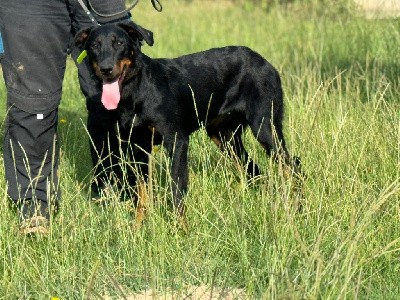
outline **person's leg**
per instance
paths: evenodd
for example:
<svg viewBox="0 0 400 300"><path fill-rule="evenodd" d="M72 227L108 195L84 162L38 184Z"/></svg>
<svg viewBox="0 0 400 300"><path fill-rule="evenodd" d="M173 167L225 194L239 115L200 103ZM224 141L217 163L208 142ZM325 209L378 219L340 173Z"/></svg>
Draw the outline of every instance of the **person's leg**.
<svg viewBox="0 0 400 300"><path fill-rule="evenodd" d="M1 60L7 91L7 118L3 143L4 164L9 196L17 204L22 205L22 218L28 218L37 214L41 215L47 219L50 203L57 205L60 197L58 182L58 159L57 129L58 107L61 97L70 28L69 13L63 0L54 1L40 0L34 2L7 0L2 0L0 4L0 21L4 47L4 56Z"/></svg>
<svg viewBox="0 0 400 300"><path fill-rule="evenodd" d="M43 119L37 119L37 116L19 109L15 105L8 108L7 117L3 148L5 172L8 186L8 194L20 208L21 228L22 232L26 233L37 232L45 233L46 227L51 214L58 209L58 204L60 196L57 173L59 157L56 132L57 128L57 109L51 112L43 114Z"/></svg>
<svg viewBox="0 0 400 300"><path fill-rule="evenodd" d="M48 219L49 213L47 208L51 201L58 201L59 193L57 173L58 165L58 150L56 134L58 109L44 114L42 119L38 119L36 114L29 113L22 110L15 106L8 107L3 148L5 171L8 187L8 195L16 202L25 200L23 213L28 216L34 205L30 199L36 199L41 201L35 204L40 205L41 214Z"/></svg>

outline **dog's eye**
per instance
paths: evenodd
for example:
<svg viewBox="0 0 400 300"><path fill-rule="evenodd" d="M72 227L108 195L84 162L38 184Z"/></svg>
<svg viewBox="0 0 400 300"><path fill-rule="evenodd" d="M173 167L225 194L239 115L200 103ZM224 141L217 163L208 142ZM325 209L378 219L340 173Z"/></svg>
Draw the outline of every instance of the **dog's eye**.
<svg viewBox="0 0 400 300"><path fill-rule="evenodd" d="M118 46L122 46L124 43L121 41L116 41L116 45Z"/></svg>
<svg viewBox="0 0 400 300"><path fill-rule="evenodd" d="M96 49L99 48L99 43L93 43L91 46L92 49Z"/></svg>

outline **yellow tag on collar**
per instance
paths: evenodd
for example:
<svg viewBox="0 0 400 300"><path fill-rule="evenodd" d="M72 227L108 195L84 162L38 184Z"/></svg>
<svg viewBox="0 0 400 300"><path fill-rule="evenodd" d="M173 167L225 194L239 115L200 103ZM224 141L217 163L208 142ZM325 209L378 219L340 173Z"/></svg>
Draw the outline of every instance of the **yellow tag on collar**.
<svg viewBox="0 0 400 300"><path fill-rule="evenodd" d="M85 59L87 55L87 51L85 50L83 50L79 55L77 59L77 63L80 64L81 64L84 59Z"/></svg>

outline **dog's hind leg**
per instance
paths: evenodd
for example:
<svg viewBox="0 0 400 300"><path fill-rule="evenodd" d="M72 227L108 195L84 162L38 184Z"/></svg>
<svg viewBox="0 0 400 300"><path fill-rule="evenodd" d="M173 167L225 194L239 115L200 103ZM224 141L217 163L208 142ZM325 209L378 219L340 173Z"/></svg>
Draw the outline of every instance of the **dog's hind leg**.
<svg viewBox="0 0 400 300"><path fill-rule="evenodd" d="M220 149L222 151L226 151L232 158L236 160L241 164L248 164L246 169L247 175L251 178L260 175L260 170L257 164L253 160L249 159L249 156L243 144L242 139L244 128L242 125L240 125L233 129L226 129L223 131L210 127L207 128L207 132L210 137Z"/></svg>
<svg viewBox="0 0 400 300"><path fill-rule="evenodd" d="M288 152L283 134L281 121L281 117L277 118L263 118L257 121L253 121L250 125L252 131L254 135L264 148L268 156L272 156L275 161L282 164L284 168L286 176L294 175L298 180L302 175L301 170L300 159L296 157L291 157Z"/></svg>

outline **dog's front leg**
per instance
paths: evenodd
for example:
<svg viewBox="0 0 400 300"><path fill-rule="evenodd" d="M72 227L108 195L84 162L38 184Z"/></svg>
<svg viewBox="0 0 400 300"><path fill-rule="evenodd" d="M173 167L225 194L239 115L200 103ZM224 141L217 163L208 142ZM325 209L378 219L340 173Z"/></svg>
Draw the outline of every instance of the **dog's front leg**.
<svg viewBox="0 0 400 300"><path fill-rule="evenodd" d="M165 145L167 149L171 159L172 194L173 200L173 207L175 211L179 216L183 216L185 211L185 207L183 202L183 198L187 190L188 182L188 150L189 138L185 136L177 134L176 136L165 138Z"/></svg>

